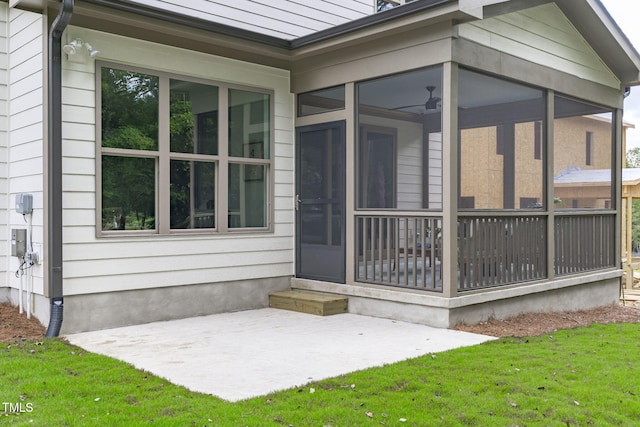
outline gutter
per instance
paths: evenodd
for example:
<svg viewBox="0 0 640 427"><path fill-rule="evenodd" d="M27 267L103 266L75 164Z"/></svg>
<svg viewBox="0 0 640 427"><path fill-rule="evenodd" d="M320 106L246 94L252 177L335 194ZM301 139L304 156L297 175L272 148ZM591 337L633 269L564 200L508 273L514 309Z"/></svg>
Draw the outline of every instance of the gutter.
<svg viewBox="0 0 640 427"><path fill-rule="evenodd" d="M63 249L62 222L62 88L62 36L72 17L74 6L74 0L61 0L61 7L57 16L51 25L48 43L48 170L47 177L48 191L47 195L48 207L47 217L48 229L47 233L48 265L47 272L49 295L51 301L50 318L45 337L57 337L60 333L63 317L63 296L62 253Z"/></svg>
<svg viewBox="0 0 640 427"><path fill-rule="evenodd" d="M459 0L423 0L404 4L401 6L382 12L380 12L323 30L315 32L306 36L303 36L290 41L290 49L294 49L307 46L318 42L323 41L349 33L368 28L374 25L386 22L423 11L450 4L457 4Z"/></svg>
<svg viewBox="0 0 640 427"><path fill-rule="evenodd" d="M281 38L260 33L185 15L125 0L85 0L82 2L146 17L202 30L291 51L298 48L367 28L373 25L393 20L422 11L445 5L456 4L461 0L425 0L412 2L392 9L367 16L303 36L292 39Z"/></svg>
<svg viewBox="0 0 640 427"><path fill-rule="evenodd" d="M216 33L247 41L285 49L290 49L290 42L285 39L273 36L270 36L220 23L217 23L165 10L155 7L136 3L126 0L86 0L83 2L95 5L124 12L142 16L188 27Z"/></svg>

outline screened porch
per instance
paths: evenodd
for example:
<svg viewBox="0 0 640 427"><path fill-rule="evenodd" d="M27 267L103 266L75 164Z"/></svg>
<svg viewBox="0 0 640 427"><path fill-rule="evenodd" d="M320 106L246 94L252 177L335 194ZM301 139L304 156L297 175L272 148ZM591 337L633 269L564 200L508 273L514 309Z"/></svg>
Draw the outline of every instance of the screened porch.
<svg viewBox="0 0 640 427"><path fill-rule="evenodd" d="M353 261L354 281L440 293L449 286L449 294L528 283L616 267L615 137L616 121L615 110L539 88L499 78L460 67L452 81L458 98L446 100L447 92L443 90L443 66L437 66L358 83L356 87L357 126ZM453 123L457 123L457 132L443 136L443 105L450 102ZM568 178L582 171L598 171L598 188ZM444 181L448 179L454 191L448 205Z"/></svg>

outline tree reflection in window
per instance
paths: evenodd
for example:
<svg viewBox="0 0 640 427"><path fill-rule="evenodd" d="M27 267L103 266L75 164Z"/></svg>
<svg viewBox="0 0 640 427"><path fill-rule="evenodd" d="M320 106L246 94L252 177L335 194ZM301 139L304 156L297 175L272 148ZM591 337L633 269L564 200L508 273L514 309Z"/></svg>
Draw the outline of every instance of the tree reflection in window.
<svg viewBox="0 0 640 427"><path fill-rule="evenodd" d="M158 147L158 78L140 73L109 68L103 68L101 93L102 99L102 147L133 150L132 155L137 151L156 151ZM102 230L134 230L155 229L155 159L129 156L102 156Z"/></svg>

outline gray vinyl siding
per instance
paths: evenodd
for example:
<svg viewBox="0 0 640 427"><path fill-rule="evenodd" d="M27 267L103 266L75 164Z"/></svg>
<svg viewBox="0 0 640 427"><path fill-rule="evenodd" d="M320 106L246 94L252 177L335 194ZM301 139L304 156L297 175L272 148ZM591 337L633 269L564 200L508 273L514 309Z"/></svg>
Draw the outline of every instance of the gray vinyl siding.
<svg viewBox="0 0 640 427"><path fill-rule="evenodd" d="M4 45L8 47L8 82L10 86L8 93L8 116L0 119L4 123L8 120L8 128L4 135L9 137L2 146L2 150L6 150L7 158L3 158L7 180L0 185L2 195L6 200L8 228L28 228L25 219L12 208L16 193L29 193L33 195L34 212L32 216L34 249L42 255L44 203L44 146L44 101L45 97L44 52L46 41L44 15L11 8L8 12L8 25L9 43ZM44 265L41 263L32 267L29 272L33 277L33 290L37 293L43 293ZM18 258L10 257L8 261L9 271L7 276L12 287L17 287L19 280L13 273L18 267ZM6 230L3 234L10 238L10 230Z"/></svg>
<svg viewBox="0 0 640 427"><path fill-rule="evenodd" d="M96 177L96 66L93 60L77 56L63 62L63 167L65 179L64 188L64 259L65 295L72 295L247 280L293 275L294 245L293 182L293 120L293 97L289 90L289 73L285 71L122 37L70 26L65 37L88 40L100 52L100 60L170 73L180 76L191 77L272 90L274 98L274 166L273 232L244 233L222 233L207 235L174 235L97 237L96 199L99 195ZM128 49L120 48L125 43Z"/></svg>
<svg viewBox="0 0 640 427"><path fill-rule="evenodd" d="M569 20L556 5L552 3L488 19L459 25L459 33L461 37L523 59L574 75L581 78L618 89L621 84L614 74L599 57Z"/></svg>
<svg viewBox="0 0 640 427"><path fill-rule="evenodd" d="M162 9L177 13L268 35L288 39L295 38L328 28L372 14L374 10L374 0L236 0L232 1L214 0L191 0L187 2L180 0L134 0L135 3Z"/></svg>

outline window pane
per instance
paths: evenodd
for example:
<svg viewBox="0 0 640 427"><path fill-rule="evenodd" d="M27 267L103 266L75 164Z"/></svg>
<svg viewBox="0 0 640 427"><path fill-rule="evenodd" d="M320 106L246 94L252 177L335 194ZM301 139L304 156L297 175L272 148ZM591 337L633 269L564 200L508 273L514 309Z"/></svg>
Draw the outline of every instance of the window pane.
<svg viewBox="0 0 640 427"><path fill-rule="evenodd" d="M339 86L298 95L298 116L304 116L336 110L341 110L345 108L345 86Z"/></svg>
<svg viewBox="0 0 640 427"><path fill-rule="evenodd" d="M442 66L436 66L360 83L357 87L358 99L359 142L358 157L358 208L415 210L428 209L442 209L442 147L441 128Z"/></svg>
<svg viewBox="0 0 640 427"><path fill-rule="evenodd" d="M158 150L158 77L134 72L102 67L102 85L101 89L102 103L102 147L142 150Z"/></svg>
<svg viewBox="0 0 640 427"><path fill-rule="evenodd" d="M170 213L171 229L215 228L215 164L206 162L171 160Z"/></svg>
<svg viewBox="0 0 640 427"><path fill-rule="evenodd" d="M108 156L102 155L102 230L148 230L155 229L156 184L155 159Z"/></svg>
<svg viewBox="0 0 640 427"><path fill-rule="evenodd" d="M556 96L554 102L555 117L554 124L554 201L556 209L611 209L615 208L612 202L613 186L612 188L613 114L611 110L562 97Z"/></svg>
<svg viewBox="0 0 640 427"><path fill-rule="evenodd" d="M229 201L229 228L263 227L267 227L267 183L268 169L266 165L248 164L229 164L229 189L228 193Z"/></svg>
<svg viewBox="0 0 640 427"><path fill-rule="evenodd" d="M240 90L229 89L229 156L235 157L270 159L270 95Z"/></svg>
<svg viewBox="0 0 640 427"><path fill-rule="evenodd" d="M459 134L459 163L460 191L458 205L460 209L542 209L544 204L544 175L542 129L545 107L545 95L542 90L466 70L459 69L459 108L458 112Z"/></svg>
<svg viewBox="0 0 640 427"><path fill-rule="evenodd" d="M170 148L172 152L204 154L213 155L218 155L218 88L214 86L176 80L171 80L170 98L171 102L170 109Z"/></svg>

